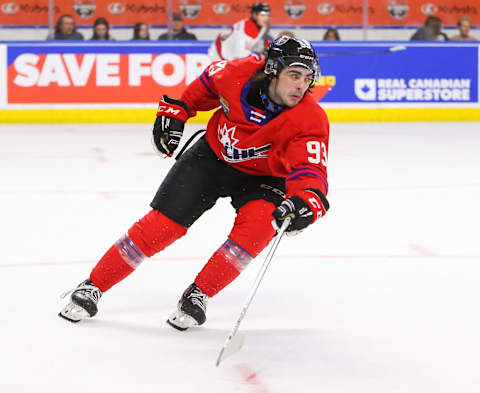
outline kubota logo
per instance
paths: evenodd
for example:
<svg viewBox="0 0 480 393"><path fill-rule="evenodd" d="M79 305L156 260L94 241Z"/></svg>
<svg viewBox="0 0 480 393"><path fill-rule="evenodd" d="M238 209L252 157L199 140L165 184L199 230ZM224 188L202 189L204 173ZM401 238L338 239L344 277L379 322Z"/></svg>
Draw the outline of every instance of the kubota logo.
<svg viewBox="0 0 480 393"><path fill-rule="evenodd" d="M1 5L1 9L4 14L14 14L18 12L19 8L19 7L16 3L12 2L8 2Z"/></svg>
<svg viewBox="0 0 480 393"><path fill-rule="evenodd" d="M107 8L110 14L122 14L125 10L126 8L124 4L120 2L113 2L115 3L110 3Z"/></svg>
<svg viewBox="0 0 480 393"><path fill-rule="evenodd" d="M421 10L423 14L428 15L434 15L438 10L438 8L436 4L432 3L426 3L421 6Z"/></svg>
<svg viewBox="0 0 480 393"><path fill-rule="evenodd" d="M329 15L333 13L335 9L335 8L332 4L328 3L320 3L319 5L318 3L317 9L318 13L322 15Z"/></svg>
<svg viewBox="0 0 480 393"><path fill-rule="evenodd" d="M217 3L212 6L214 7L212 7L215 14L223 15L229 13L230 9L231 9L229 4L224 2L220 2L222 3Z"/></svg>

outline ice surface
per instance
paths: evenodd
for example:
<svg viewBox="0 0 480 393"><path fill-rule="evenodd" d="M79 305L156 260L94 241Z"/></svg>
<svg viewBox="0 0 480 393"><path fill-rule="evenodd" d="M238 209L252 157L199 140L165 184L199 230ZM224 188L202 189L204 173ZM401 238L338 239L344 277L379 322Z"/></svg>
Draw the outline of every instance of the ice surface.
<svg viewBox="0 0 480 393"><path fill-rule="evenodd" d="M100 256L136 220L149 210L148 204L173 161L155 157L150 141L150 125L0 125L0 285L1 299L0 334L0 392L97 393L146 392L361 393L476 393L480 392L479 353L480 249L478 231L480 219L480 123L332 124L329 169L331 211L324 219L295 238L284 238L241 327L246 337L244 349L215 368L216 357L239 314L265 252L235 282L209 302L208 321L203 327L180 333L164 324L181 294L229 232L235 215L226 199L198 220L185 236L163 253L143 263L137 271L102 297L98 317L74 326L56 316L65 303L58 296L85 279ZM190 125L189 132L200 127Z"/></svg>

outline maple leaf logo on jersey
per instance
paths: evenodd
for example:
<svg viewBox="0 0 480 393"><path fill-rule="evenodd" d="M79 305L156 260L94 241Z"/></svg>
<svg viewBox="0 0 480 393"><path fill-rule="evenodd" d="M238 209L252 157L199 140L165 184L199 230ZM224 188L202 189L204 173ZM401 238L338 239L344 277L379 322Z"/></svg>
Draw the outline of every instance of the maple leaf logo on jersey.
<svg viewBox="0 0 480 393"><path fill-rule="evenodd" d="M231 127L233 128L227 128L227 124L224 124L222 128L218 125L218 136L221 143L225 146L225 145L234 146L239 141L238 139L234 138L234 134L236 127L236 126Z"/></svg>
<svg viewBox="0 0 480 393"><path fill-rule="evenodd" d="M223 145L224 149L222 153L223 159L227 162L234 163L259 158L267 158L271 143L258 148L256 147L251 147L243 149L234 146L240 141L234 137L236 126L230 128L224 123L222 128L219 124L218 127L218 137L221 144Z"/></svg>

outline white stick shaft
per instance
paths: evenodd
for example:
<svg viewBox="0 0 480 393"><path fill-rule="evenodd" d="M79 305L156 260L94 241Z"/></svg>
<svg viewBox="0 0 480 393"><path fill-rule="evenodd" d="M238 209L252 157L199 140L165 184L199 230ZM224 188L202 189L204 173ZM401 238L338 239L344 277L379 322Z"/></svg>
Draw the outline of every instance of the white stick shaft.
<svg viewBox="0 0 480 393"><path fill-rule="evenodd" d="M284 234L289 224L291 219L287 218L282 225L263 263L252 287L235 326L232 332L234 336L247 311L257 291L262 280L271 261L280 241Z"/></svg>
<svg viewBox="0 0 480 393"><path fill-rule="evenodd" d="M218 366L221 360L225 350L236 334L242 321L243 320L250 305L254 297L265 274L268 267L279 244L279 243L283 236L290 223L291 219L292 218L288 217L284 221L276 236L272 245L262 265L248 296L246 301L243 306L240 314L231 332L227 338L223 346L217 361L216 365Z"/></svg>

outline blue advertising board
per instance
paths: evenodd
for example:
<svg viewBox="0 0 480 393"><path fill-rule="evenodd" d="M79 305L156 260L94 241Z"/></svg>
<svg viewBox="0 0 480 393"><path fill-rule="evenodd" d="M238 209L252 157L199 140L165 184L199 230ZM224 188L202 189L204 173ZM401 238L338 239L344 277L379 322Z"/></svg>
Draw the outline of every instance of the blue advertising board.
<svg viewBox="0 0 480 393"><path fill-rule="evenodd" d="M45 121L58 117L58 108L75 109L79 107L106 108L109 104L112 109L129 106L132 114L135 108L154 108L161 93L179 97L188 84L201 74L210 61L207 55L210 41L154 42L37 42L0 42L0 110L22 109L20 120L27 118L26 110L51 110L51 114L45 114ZM312 42L320 58L321 77L313 90L313 95L327 110L328 116L339 121L377 120L432 120L442 115L444 119L461 120L480 120L479 83L479 43L343 42ZM2 111L1 116L17 121L15 115ZM30 119L36 122L38 112L32 112ZM145 115L134 114L130 117L135 121ZM104 111L94 119L103 119ZM128 112L122 109L122 115ZM111 118L117 118L116 112Z"/></svg>
<svg viewBox="0 0 480 393"><path fill-rule="evenodd" d="M478 82L479 66L478 45L448 44L405 44L404 49L390 51L398 46L391 45L348 45L340 47L316 44L315 48L318 54L323 75L334 75L336 84L322 98L322 102L345 103L373 102L378 103L462 103L478 103Z"/></svg>

